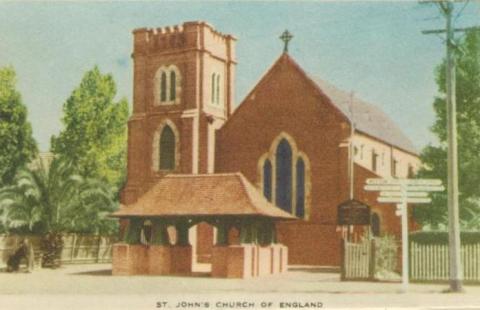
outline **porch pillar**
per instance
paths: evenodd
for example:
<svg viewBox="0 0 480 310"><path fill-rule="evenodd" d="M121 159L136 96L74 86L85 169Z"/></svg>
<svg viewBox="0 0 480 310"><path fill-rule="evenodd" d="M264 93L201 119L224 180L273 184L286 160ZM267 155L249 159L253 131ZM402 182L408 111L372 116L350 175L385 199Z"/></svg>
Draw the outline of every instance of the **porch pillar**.
<svg viewBox="0 0 480 310"><path fill-rule="evenodd" d="M182 220L182 221L177 222L175 226L177 231L177 245L182 246L186 246L190 245L189 240L189 230L190 226L186 220Z"/></svg>

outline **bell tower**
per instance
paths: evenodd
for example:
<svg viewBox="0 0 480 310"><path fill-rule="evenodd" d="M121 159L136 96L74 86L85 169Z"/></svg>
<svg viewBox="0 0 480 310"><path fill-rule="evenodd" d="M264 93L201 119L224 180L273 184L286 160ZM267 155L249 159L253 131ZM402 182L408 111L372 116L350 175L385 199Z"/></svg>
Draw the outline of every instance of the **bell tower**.
<svg viewBox="0 0 480 310"><path fill-rule="evenodd" d="M220 33L207 23L195 21L176 26L152 29L142 28L133 31L134 44L132 56L134 65L133 106L133 113L129 121L128 148L128 168L127 183L122 193L122 202L127 204L133 202L160 178L169 173L193 174L202 173L213 173L215 164L215 131L220 128L232 112L234 93L234 80L236 60L235 51L236 40L233 36Z"/></svg>

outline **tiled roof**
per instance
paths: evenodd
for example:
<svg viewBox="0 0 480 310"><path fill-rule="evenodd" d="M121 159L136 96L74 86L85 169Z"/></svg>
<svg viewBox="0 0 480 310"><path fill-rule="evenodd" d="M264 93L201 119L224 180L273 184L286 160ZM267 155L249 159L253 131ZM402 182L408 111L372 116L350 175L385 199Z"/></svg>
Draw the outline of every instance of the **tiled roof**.
<svg viewBox="0 0 480 310"><path fill-rule="evenodd" d="M406 137L402 131L391 118L380 109L374 105L366 102L354 97L352 108L353 113L350 112L351 98L350 94L341 90L321 79L317 78L312 78L319 88L344 115L351 120L353 115L353 121L355 125L355 129L366 134L404 150L417 155L418 152L408 137Z"/></svg>
<svg viewBox="0 0 480 310"><path fill-rule="evenodd" d="M150 216L154 217L185 216L261 216L282 219L295 219L295 217L269 203L257 189L240 173L225 174L187 175L168 175L159 181L136 202L130 205L122 206L120 210L114 213L113 217Z"/></svg>

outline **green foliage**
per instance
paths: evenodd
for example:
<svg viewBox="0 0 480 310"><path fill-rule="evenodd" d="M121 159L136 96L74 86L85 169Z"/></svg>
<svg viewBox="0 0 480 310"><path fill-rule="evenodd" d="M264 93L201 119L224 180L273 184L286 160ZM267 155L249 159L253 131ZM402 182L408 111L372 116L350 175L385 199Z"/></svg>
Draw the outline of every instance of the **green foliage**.
<svg viewBox="0 0 480 310"><path fill-rule="evenodd" d="M448 244L448 231L418 231L420 232L411 233L409 236L409 241L421 244ZM461 231L461 244L476 244L480 243L480 232L476 231Z"/></svg>
<svg viewBox="0 0 480 310"><path fill-rule="evenodd" d="M31 125L27 120L27 110L25 106L22 102L20 93L16 89L16 75L14 70L10 66L5 68L0 68L0 169L0 185L7 185L11 183L18 168L25 166L34 157L37 152L37 147L32 135Z"/></svg>
<svg viewBox="0 0 480 310"><path fill-rule="evenodd" d="M398 245L396 240L393 235L385 235L381 237L375 238L375 271L377 275L376 278L380 278L380 276L389 272L394 272L397 267L398 249Z"/></svg>
<svg viewBox="0 0 480 310"><path fill-rule="evenodd" d="M461 225L465 229L480 229L480 162L478 158L480 146L480 32L471 30L459 44L456 53L457 66L456 75L456 88L459 170L459 196ZM417 176L421 178L437 178L442 179L444 184L447 184L447 144L446 117L445 60L436 70L436 80L440 95L434 99L434 109L437 117L431 131L439 138L440 146L429 145L422 151L421 156L425 166ZM435 227L440 224L446 223L447 213L447 192L432 194L433 200L431 206L425 206L417 207L414 214L417 220L424 224L429 224Z"/></svg>
<svg viewBox="0 0 480 310"><path fill-rule="evenodd" d="M80 84L66 101L63 107L64 115L63 120L64 128L58 137L53 136L51 142L53 152L63 159L70 161L80 175L90 178L99 178L118 188L122 187L125 177L128 105L126 98L114 103L116 92L115 82L110 74L102 75L96 66L93 70L86 72Z"/></svg>
<svg viewBox="0 0 480 310"><path fill-rule="evenodd" d="M13 185L0 189L0 210L2 217L2 224L9 232L29 232L36 233L59 232L77 232L109 234L116 230L117 222L107 216L117 208L117 203L114 199L114 191L103 182L90 178L85 178L73 172L72 166L61 160L55 159L48 170L44 167L34 170L23 169L18 172Z"/></svg>

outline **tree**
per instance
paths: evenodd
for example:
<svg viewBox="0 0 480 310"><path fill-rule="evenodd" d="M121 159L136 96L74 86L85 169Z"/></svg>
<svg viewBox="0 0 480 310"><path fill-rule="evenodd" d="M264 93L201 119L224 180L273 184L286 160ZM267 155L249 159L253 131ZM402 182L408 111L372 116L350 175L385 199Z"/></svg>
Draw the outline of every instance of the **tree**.
<svg viewBox="0 0 480 310"><path fill-rule="evenodd" d="M114 200L115 193L104 182L74 174L72 166L56 158L49 168L42 166L36 170L22 169L17 173L13 184L0 190L0 210L2 217L2 225L10 232L45 234L55 232L55 233L72 232L109 234L116 230L116 222L107 216L116 209L118 203Z"/></svg>
<svg viewBox="0 0 480 310"><path fill-rule="evenodd" d="M0 170L0 186L11 183L17 170L31 161L37 153L37 147L32 135L32 129L30 124L27 120L27 110L25 106L22 102L20 93L16 89L16 75L14 70L10 67L0 68Z"/></svg>
<svg viewBox="0 0 480 310"><path fill-rule="evenodd" d="M128 104L125 98L115 103L116 88L114 80L110 74L102 75L97 66L90 71L86 72L80 84L66 101L63 107L64 115L63 120L64 128L58 137L53 136L51 141L52 151L60 157L71 162L80 175L90 178L99 178L111 184L121 187L125 176Z"/></svg>
<svg viewBox="0 0 480 310"><path fill-rule="evenodd" d="M458 136L459 188L460 217L463 228L480 228L480 162L479 158L480 144L480 31L469 31L459 43L456 52L456 60L457 64L456 73L457 123ZM433 104L436 115L436 119L431 131L438 137L440 142L439 146L429 145L422 151L421 156L425 166L419 173L420 177L443 179L443 184L447 184L447 140L446 111L445 60L436 69L436 78L439 94L435 99ZM433 225L445 224L447 220L447 192L433 194L432 207L418 207L415 211L416 218L421 222Z"/></svg>

